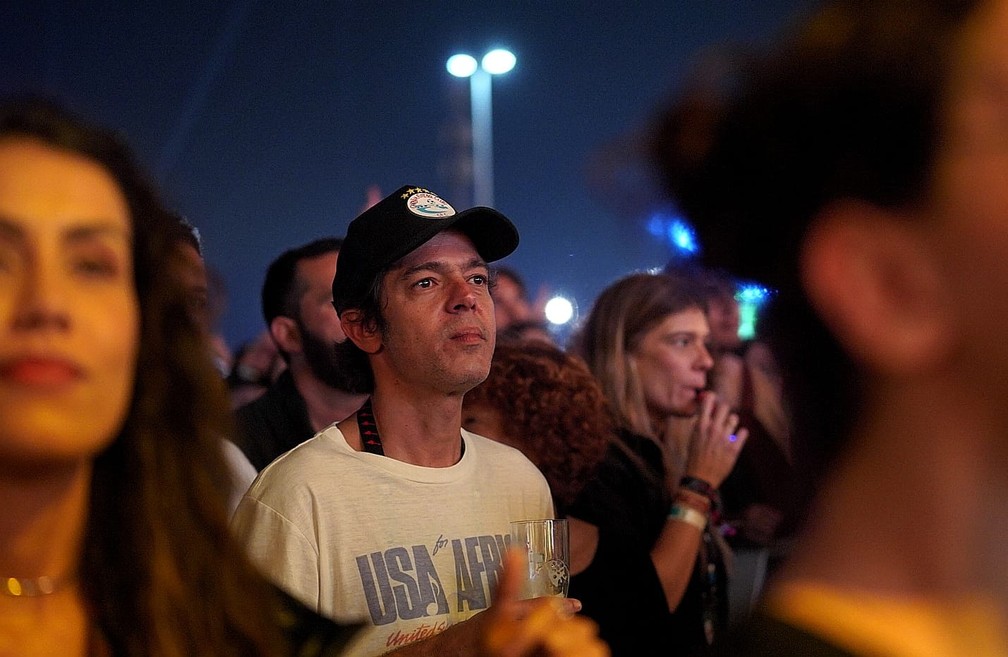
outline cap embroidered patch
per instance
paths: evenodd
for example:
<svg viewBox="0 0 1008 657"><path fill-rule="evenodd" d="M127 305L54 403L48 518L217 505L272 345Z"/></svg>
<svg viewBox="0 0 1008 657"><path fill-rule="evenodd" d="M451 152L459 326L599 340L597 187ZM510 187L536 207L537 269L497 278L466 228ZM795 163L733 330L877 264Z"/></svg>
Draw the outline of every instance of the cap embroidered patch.
<svg viewBox="0 0 1008 657"><path fill-rule="evenodd" d="M408 196L407 203L407 207L410 212L421 217L439 218L451 216L455 214L454 208L448 203L433 193L419 188L415 188L415 193Z"/></svg>

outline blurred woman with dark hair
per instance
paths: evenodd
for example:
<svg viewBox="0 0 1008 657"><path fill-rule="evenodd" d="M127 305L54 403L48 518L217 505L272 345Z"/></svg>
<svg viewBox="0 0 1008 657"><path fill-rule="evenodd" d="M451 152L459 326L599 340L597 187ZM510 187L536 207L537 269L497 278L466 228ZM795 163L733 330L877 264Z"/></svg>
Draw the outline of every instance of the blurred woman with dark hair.
<svg viewBox="0 0 1008 657"><path fill-rule="evenodd" d="M305 611L258 575L230 535L224 501L230 484L219 441L230 431L226 392L208 356L204 333L188 312L186 292L178 281L173 217L167 214L127 148L111 133L88 125L49 102L27 101L0 109L0 395L0 538L0 643L23 655L228 656L336 653L347 630Z"/></svg>
<svg viewBox="0 0 1008 657"><path fill-rule="evenodd" d="M653 146L669 189L698 231L707 263L768 284L778 291L766 314L765 333L782 365L792 421L797 471L810 473L815 494L792 554L769 584L759 613L739 633L725 655L1008 655L1008 579L1004 553L1008 535L1008 352L1004 335L1008 296L999 292L1008 282L1008 5L1003 0L849 0L824 3L764 57L747 67L705 120L670 107Z"/></svg>

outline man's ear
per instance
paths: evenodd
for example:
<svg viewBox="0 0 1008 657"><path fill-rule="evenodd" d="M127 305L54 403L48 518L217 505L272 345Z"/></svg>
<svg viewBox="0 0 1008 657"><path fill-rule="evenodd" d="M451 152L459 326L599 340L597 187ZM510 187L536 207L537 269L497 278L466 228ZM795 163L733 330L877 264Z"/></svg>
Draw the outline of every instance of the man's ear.
<svg viewBox="0 0 1008 657"><path fill-rule="evenodd" d="M347 309L340 316L340 322L344 333L359 349L369 354L375 354L380 350L383 344L381 334L374 322L364 322L360 311L356 309Z"/></svg>
<svg viewBox="0 0 1008 657"><path fill-rule="evenodd" d="M279 349L287 353L300 353L302 349L300 332L294 319L284 316L277 316L271 322L269 328L271 334Z"/></svg>
<svg viewBox="0 0 1008 657"><path fill-rule="evenodd" d="M904 372L926 368L947 351L954 317L946 308L942 276L918 224L910 217L864 202L844 200L830 204L815 219L801 247L800 262L803 284L812 303L836 337L851 353L853 357L881 371Z"/></svg>

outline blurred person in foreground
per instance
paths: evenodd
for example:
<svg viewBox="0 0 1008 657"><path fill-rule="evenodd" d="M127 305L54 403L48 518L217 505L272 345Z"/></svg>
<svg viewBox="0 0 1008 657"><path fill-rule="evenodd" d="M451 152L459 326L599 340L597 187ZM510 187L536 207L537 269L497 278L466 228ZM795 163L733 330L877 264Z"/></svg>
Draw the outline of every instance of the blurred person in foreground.
<svg viewBox="0 0 1008 657"><path fill-rule="evenodd" d="M264 469L238 506L231 526L266 573L311 608L335 619L367 618L367 625L349 649L351 655L369 657L395 650L395 654L452 657L487 654L486 642L496 622L512 621L538 654L592 657L609 654L592 621L573 614L580 606L574 599L493 600L509 542L511 520L554 517L546 479L520 451L461 429L462 395L486 378L496 341L488 264L515 251L519 236L511 221L492 208L478 207L459 212L427 188L404 186L360 214L348 227L332 289L333 302L348 340L337 346L357 389L370 391L367 401L357 412L282 455Z"/></svg>
<svg viewBox="0 0 1008 657"><path fill-rule="evenodd" d="M342 239L326 236L284 251L268 267L261 290L262 311L270 336L286 366L261 396L236 410L239 445L256 470L260 470L281 454L310 438L331 424L349 416L361 406L367 396L354 390L353 380L341 358L337 345L347 339L332 303L332 285Z"/></svg>
<svg viewBox="0 0 1008 657"><path fill-rule="evenodd" d="M620 535L633 536L649 550L651 559L637 564L636 577L650 585L641 588L642 594L664 605L664 614L657 615L661 649L678 654L714 645L729 623L728 587L730 551L724 540L718 488L735 464L749 431L740 425L738 415L705 386L713 361L706 347L710 331L701 294L691 279L658 273L634 272L615 280L600 293L574 340L573 351L583 357L616 416L620 439L642 466L640 475L624 468L616 472L625 490L636 490L639 500L632 511L613 507L613 492L602 485L590 489L591 496L570 513L599 527L601 547L603 529L618 542ZM608 564L589 571L580 583L571 582L572 590L588 589L612 618L628 625L634 622L633 608L627 609L615 595L619 578L604 569L630 567L610 558ZM659 483L640 493L641 482L649 479ZM636 632L647 632L647 627L635 627Z"/></svg>
<svg viewBox="0 0 1008 657"><path fill-rule="evenodd" d="M191 316L188 291L172 273L183 265L175 245L177 222L163 207L129 150L114 134L86 124L50 102L26 99L0 108L0 432L0 650L27 656L43 655L137 657L177 655L256 656L340 654L350 631L313 613L270 584L254 568L228 530L225 499L230 483L219 441L229 434L229 416L222 380L211 362L204 329Z"/></svg>
<svg viewBox="0 0 1008 657"><path fill-rule="evenodd" d="M816 495L794 550L768 587L761 608L726 648L725 655L1008 656L1008 404L1008 349L1003 330L1008 303L1008 205L1008 2L940 2L876 0L826 3L725 88L738 94L706 107L670 107L652 145L669 189L697 230L709 263L764 282L778 291L766 317L767 335L783 369L793 416L796 460L814 477Z"/></svg>

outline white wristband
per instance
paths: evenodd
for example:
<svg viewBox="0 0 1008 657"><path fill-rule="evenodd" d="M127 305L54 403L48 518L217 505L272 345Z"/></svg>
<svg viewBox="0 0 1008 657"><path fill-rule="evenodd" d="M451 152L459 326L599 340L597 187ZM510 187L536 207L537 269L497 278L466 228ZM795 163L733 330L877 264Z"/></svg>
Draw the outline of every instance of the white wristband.
<svg viewBox="0 0 1008 657"><path fill-rule="evenodd" d="M699 511L681 505L675 504L669 509L668 519L684 522L693 526L703 532L708 524L707 516Z"/></svg>

